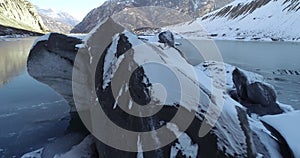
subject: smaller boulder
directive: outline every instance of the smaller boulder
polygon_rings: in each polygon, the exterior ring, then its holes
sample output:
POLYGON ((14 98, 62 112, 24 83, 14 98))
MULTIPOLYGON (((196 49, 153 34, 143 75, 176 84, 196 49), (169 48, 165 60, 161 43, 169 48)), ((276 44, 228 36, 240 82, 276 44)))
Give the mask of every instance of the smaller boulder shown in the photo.
POLYGON ((230 92, 229 92, 232 98, 239 102, 240 103, 247 108, 248 113, 253 113, 257 114, 261 116, 266 115, 271 115, 283 113, 283 111, 276 102, 276 93, 274 88, 268 85, 261 82, 255 81, 257 82, 250 83, 249 80, 246 75, 240 70, 236 68, 232 73, 233 81, 236 88, 235 92, 234 90, 230 92))
POLYGON ((164 43, 169 46, 171 47, 175 47, 174 35, 173 35, 171 31, 166 31, 162 32, 158 35, 159 39, 159 41, 157 42, 164 43))

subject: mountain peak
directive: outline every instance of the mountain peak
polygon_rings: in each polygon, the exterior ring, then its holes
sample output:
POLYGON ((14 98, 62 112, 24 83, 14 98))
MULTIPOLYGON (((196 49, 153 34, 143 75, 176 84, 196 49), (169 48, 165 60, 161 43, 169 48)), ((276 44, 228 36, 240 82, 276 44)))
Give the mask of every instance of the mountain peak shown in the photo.
POLYGON ((52 8, 44 9, 37 6, 38 7, 36 7, 39 14, 42 14, 52 18, 58 21, 67 23, 68 24, 72 26, 74 26, 80 22, 74 17, 68 13, 67 12, 54 10, 52 8))
POLYGON ((38 12, 46 26, 53 32, 68 33, 69 33, 74 26, 80 22, 74 17, 68 13, 67 12, 59 11, 55 10, 51 8, 45 9, 41 8, 38 6, 36 6, 38 12))

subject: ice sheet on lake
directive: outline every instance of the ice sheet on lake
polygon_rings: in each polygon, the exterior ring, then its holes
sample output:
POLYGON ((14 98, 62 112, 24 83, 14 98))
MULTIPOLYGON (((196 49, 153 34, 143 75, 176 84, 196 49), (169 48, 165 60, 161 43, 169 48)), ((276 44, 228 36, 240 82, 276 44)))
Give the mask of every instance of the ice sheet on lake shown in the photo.
POLYGON ((39 149, 29 153, 23 155, 21 158, 42 158, 43 148, 42 148, 40 149, 39 149))

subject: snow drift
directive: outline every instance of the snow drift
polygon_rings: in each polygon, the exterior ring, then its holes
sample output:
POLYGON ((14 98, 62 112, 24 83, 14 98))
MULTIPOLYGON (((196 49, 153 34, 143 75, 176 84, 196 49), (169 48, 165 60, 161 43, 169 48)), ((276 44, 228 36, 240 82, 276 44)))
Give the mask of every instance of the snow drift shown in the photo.
POLYGON ((207 34, 202 31, 197 31, 193 33, 200 35, 204 37, 212 37, 216 39, 243 40, 252 40, 275 41, 300 41, 300 30, 298 29, 300 25, 300 4, 298 0, 236 0, 231 3, 217 10, 207 14, 201 18, 199 18, 195 21, 191 24, 186 25, 196 25, 194 23, 203 26, 208 33, 207 34))

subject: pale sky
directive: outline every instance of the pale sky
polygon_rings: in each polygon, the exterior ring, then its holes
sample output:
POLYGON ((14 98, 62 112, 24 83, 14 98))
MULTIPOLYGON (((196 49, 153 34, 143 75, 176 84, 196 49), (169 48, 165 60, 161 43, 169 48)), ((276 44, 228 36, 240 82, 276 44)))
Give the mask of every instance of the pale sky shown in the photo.
POLYGON ((67 12, 68 13, 76 18, 81 21, 88 13, 90 11, 93 9, 98 7, 106 1, 107 0, 29 0, 32 4, 36 5, 43 9, 48 9, 50 8, 54 10, 67 12))

